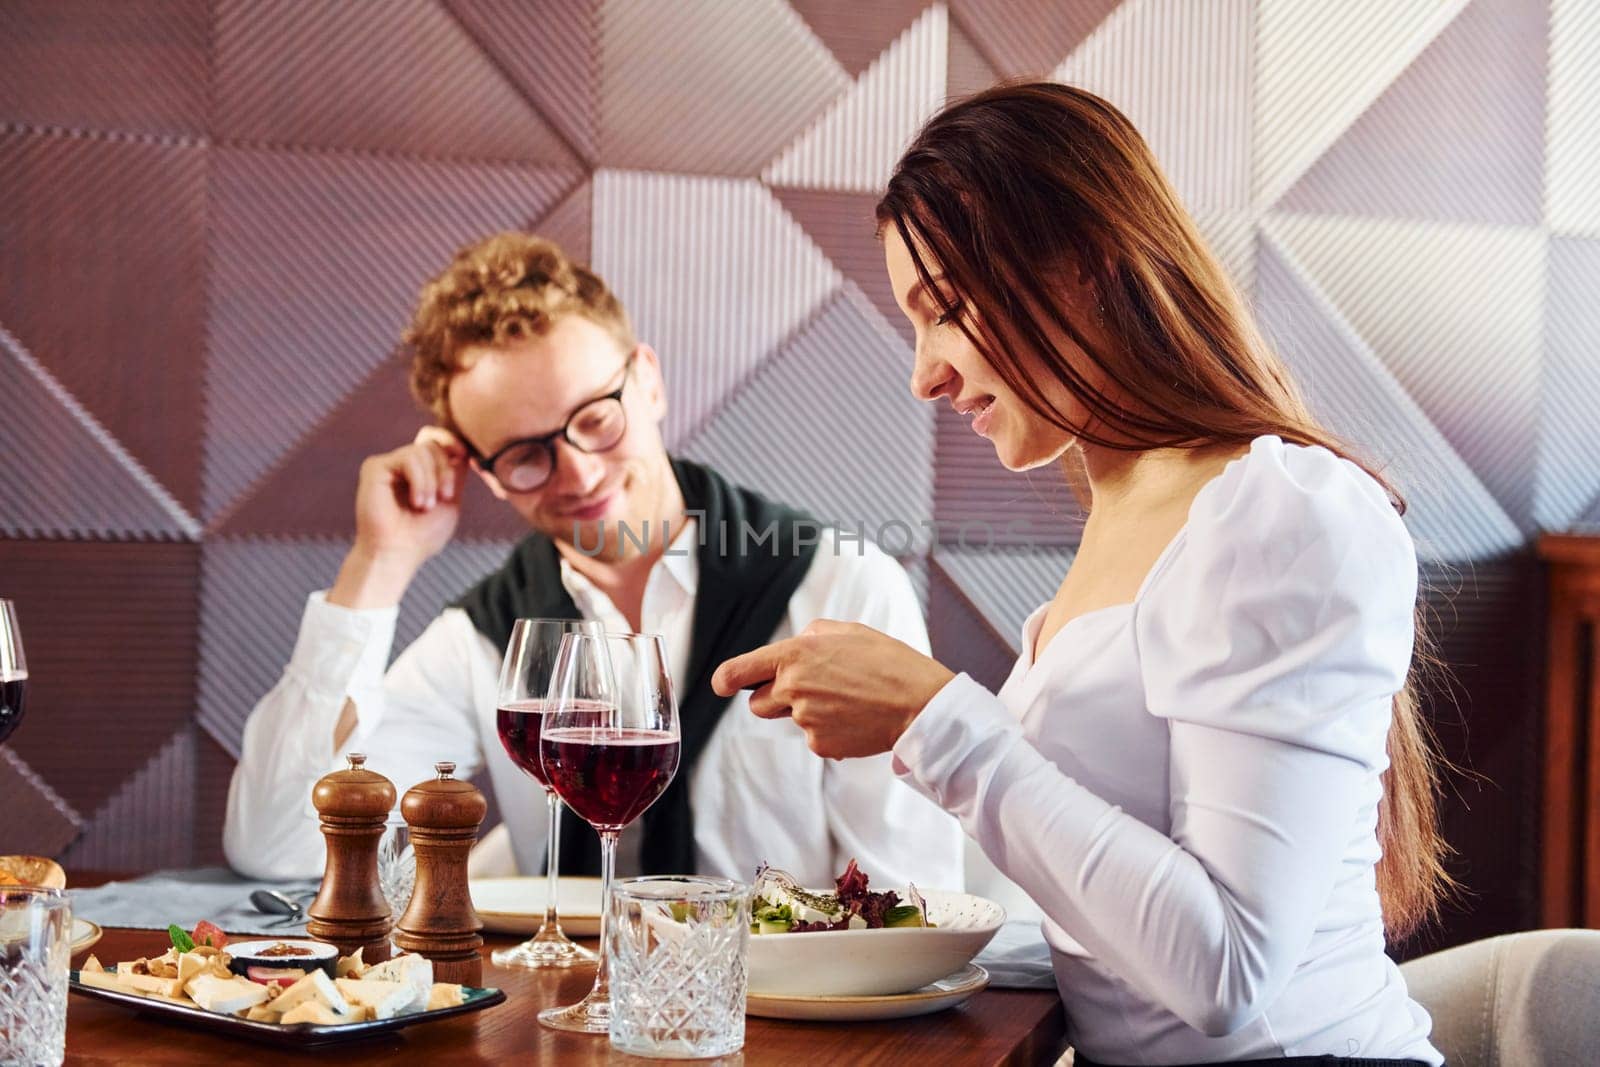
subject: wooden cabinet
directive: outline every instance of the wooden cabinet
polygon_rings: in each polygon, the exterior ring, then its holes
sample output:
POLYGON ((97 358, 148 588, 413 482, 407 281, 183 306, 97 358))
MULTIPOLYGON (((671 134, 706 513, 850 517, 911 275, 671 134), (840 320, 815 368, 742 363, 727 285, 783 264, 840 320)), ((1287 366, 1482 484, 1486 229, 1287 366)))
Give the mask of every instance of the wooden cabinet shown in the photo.
POLYGON ((1600 927, 1600 536, 1545 534, 1539 541, 1539 556, 1546 563, 1548 578, 1548 617, 1545 710, 1541 919, 1545 927, 1600 927))

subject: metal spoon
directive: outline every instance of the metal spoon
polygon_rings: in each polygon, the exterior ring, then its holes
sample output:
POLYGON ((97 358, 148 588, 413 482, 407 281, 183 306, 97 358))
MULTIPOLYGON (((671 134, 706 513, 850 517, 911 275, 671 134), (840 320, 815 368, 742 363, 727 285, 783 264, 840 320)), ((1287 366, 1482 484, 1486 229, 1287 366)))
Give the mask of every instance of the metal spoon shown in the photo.
POLYGON ((289 924, 304 920, 304 909, 302 905, 285 894, 277 890, 259 889, 250 892, 250 901, 257 910, 267 914, 285 915, 283 919, 266 925, 274 926, 289 924))

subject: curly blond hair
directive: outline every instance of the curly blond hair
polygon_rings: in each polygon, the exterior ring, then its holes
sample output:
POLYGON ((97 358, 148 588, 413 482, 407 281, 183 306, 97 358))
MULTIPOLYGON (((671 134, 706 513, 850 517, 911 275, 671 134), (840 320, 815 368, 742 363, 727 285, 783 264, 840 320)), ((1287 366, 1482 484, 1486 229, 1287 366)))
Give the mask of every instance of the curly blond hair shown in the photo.
POLYGON ((416 399, 444 425, 450 425, 447 398, 449 380, 465 368, 460 354, 464 347, 477 344, 501 344, 546 333, 557 318, 577 314, 606 329, 626 352, 637 344, 625 309, 601 279, 569 258, 553 241, 513 230, 496 234, 459 249, 449 266, 423 287, 411 323, 402 337, 411 352, 411 388, 416 399))

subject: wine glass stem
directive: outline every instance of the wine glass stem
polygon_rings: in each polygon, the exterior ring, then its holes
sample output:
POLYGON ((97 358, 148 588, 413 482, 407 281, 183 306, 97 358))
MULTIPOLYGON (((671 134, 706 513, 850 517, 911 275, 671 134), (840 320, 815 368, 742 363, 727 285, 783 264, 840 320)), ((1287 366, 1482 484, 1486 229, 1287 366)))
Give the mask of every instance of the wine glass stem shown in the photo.
POLYGON ((599 999, 609 999, 609 984, 607 938, 610 921, 610 895, 613 881, 616 851, 619 838, 619 830, 600 831, 602 851, 601 876, 601 911, 600 940, 595 985, 589 997, 599 999))
POLYGON ((547 891, 546 896, 547 906, 543 926, 553 937, 557 928, 557 896, 559 868, 560 800, 554 790, 546 789, 548 820, 547 891))

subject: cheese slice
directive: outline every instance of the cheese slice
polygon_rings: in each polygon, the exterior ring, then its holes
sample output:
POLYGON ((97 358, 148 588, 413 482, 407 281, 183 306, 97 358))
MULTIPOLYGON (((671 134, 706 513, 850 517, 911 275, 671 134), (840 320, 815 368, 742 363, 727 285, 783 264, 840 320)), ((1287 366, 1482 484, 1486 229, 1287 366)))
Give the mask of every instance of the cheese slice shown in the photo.
MULTIPOLYGON (((291 1025, 301 1023, 309 1023, 317 1025, 339 1025, 355 1021, 349 1015, 336 1012, 322 1002, 315 1000, 306 1000, 284 1014, 278 1020, 284 1025, 291 1025)), ((324 973, 319 970, 313 973, 324 973)))
POLYGON ((352 954, 341 958, 336 962, 335 974, 336 978, 362 978, 369 969, 363 958, 363 948, 359 948, 352 954))
POLYGON ((375 966, 368 970, 363 980, 394 982, 405 985, 411 990, 412 996, 407 1010, 421 1010, 427 1005, 433 983, 433 971, 431 961, 424 957, 414 954, 402 954, 375 966))
POLYGON ((106 970, 94 954, 90 954, 82 964, 80 970, 83 972, 95 971, 100 973, 106 970))
POLYGON ((182 995, 183 988, 177 979, 165 979, 152 976, 129 973, 125 974, 118 974, 117 981, 123 989, 146 994, 154 994, 170 998, 176 998, 182 995))
POLYGON ((412 1008, 416 996, 409 984, 380 980, 361 980, 345 978, 336 980, 335 984, 349 1003, 370 1009, 376 1019, 389 1019, 412 1008))
POLYGON ((259 1005, 267 1001, 268 993, 266 986, 237 977, 223 979, 210 974, 201 974, 192 979, 185 989, 197 1005, 206 1010, 221 1014, 234 1014, 259 1005))
POLYGON ((86 966, 80 971, 79 979, 82 985, 115 991, 122 991, 124 987, 119 982, 118 974, 97 968, 90 968, 86 966))
POLYGON ((461 1006, 464 1002, 463 988, 460 984, 444 983, 434 983, 425 1009, 431 1011, 451 1007, 461 1006))
POLYGON ((318 1003, 341 1015, 349 1014, 349 1007, 342 995, 322 969, 318 968, 310 971, 302 978, 285 989, 274 1002, 279 1011, 287 1013, 305 1003, 318 1003))
POLYGON ((277 1023, 280 1019, 280 1015, 266 1004, 262 1004, 250 1008, 245 1017, 251 1021, 277 1023))
POLYGON ((180 987, 186 987, 190 981, 206 967, 207 957, 189 951, 178 956, 176 962, 177 974, 180 987))

